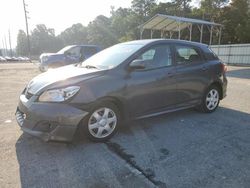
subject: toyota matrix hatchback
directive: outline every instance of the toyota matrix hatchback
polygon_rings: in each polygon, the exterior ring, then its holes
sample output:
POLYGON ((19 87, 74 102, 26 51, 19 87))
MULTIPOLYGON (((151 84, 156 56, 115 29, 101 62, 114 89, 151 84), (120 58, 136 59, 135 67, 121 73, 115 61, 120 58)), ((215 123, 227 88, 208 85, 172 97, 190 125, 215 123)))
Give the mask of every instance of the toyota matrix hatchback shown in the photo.
POLYGON ((104 50, 88 59, 83 63, 75 65, 70 65, 41 74, 30 81, 22 93, 19 102, 16 113, 16 119, 22 130, 32 135, 40 137, 45 140, 71 141, 76 131, 84 131, 89 138, 95 141, 103 141, 109 139, 116 131, 123 121, 130 119, 140 119, 158 115, 183 109, 195 107, 201 111, 209 113, 215 111, 219 104, 220 100, 226 96, 227 80, 225 76, 226 67, 210 49, 204 44, 178 40, 142 40, 129 42, 118 44, 104 50))

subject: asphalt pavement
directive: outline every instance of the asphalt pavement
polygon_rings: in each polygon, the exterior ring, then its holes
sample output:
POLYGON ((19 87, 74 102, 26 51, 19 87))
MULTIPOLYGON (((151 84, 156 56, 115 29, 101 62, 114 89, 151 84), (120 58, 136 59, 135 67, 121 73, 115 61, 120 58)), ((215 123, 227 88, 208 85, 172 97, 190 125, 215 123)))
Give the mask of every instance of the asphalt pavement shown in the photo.
POLYGON ((21 132, 16 122, 14 115, 19 95, 25 85, 31 78, 39 73, 35 64, 21 63, 18 64, 0 64, 0 84, 1 88, 0 99, 0 187, 21 187, 25 188, 34 187, 51 187, 55 188, 68 187, 90 188, 123 187, 137 188, 158 187, 172 187, 176 188, 199 187, 227 188, 232 187, 250 187, 250 82, 250 67, 228 67, 228 96, 221 102, 220 106, 216 112, 209 114, 200 113, 192 109, 167 114, 138 121, 129 122, 107 143, 92 143, 88 139, 78 136, 73 143, 59 143, 51 142, 47 143, 21 132))

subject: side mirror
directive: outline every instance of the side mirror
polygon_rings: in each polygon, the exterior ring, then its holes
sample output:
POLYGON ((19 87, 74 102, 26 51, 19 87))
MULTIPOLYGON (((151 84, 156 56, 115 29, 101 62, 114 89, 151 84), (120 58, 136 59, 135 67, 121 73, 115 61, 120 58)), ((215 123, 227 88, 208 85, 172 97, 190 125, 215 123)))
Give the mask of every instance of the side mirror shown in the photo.
POLYGON ((144 60, 142 60, 136 59, 132 61, 129 65, 130 69, 145 69, 144 60))

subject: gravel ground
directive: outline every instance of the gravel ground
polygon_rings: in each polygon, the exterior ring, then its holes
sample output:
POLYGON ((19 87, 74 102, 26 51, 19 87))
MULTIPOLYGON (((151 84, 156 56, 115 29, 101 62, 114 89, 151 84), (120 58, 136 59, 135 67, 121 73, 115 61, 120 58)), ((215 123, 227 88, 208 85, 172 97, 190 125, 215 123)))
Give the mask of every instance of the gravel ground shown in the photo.
POLYGON ((250 187, 250 76, 250 67, 228 67, 228 96, 222 101, 217 111, 211 114, 203 114, 190 109, 157 117, 128 123, 126 127, 122 128, 116 136, 106 143, 91 143, 85 138, 77 139, 71 144, 50 142, 46 143, 38 139, 22 133, 17 125, 14 115, 19 95, 26 84, 31 78, 39 73, 36 65, 27 63, 10 63, 0 64, 0 84, 1 88, 0 99, 0 187, 54 187, 91 187, 95 188, 104 187, 136 187, 214 187, 250 187))

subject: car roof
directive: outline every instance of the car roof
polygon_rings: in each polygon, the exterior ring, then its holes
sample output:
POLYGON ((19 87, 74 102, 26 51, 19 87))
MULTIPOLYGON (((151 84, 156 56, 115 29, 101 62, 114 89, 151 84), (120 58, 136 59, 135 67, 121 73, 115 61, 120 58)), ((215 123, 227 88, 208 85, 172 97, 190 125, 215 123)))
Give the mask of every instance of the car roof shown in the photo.
POLYGON ((188 41, 184 40, 172 39, 144 39, 140 40, 136 40, 123 43, 124 44, 136 44, 145 45, 143 46, 154 43, 155 44, 163 42, 175 43, 180 44, 189 44, 203 48, 208 46, 209 45, 197 42, 188 41))
POLYGON ((76 47, 78 46, 83 47, 100 47, 97 45, 86 45, 82 44, 84 45, 69 45, 67 46, 76 47))

